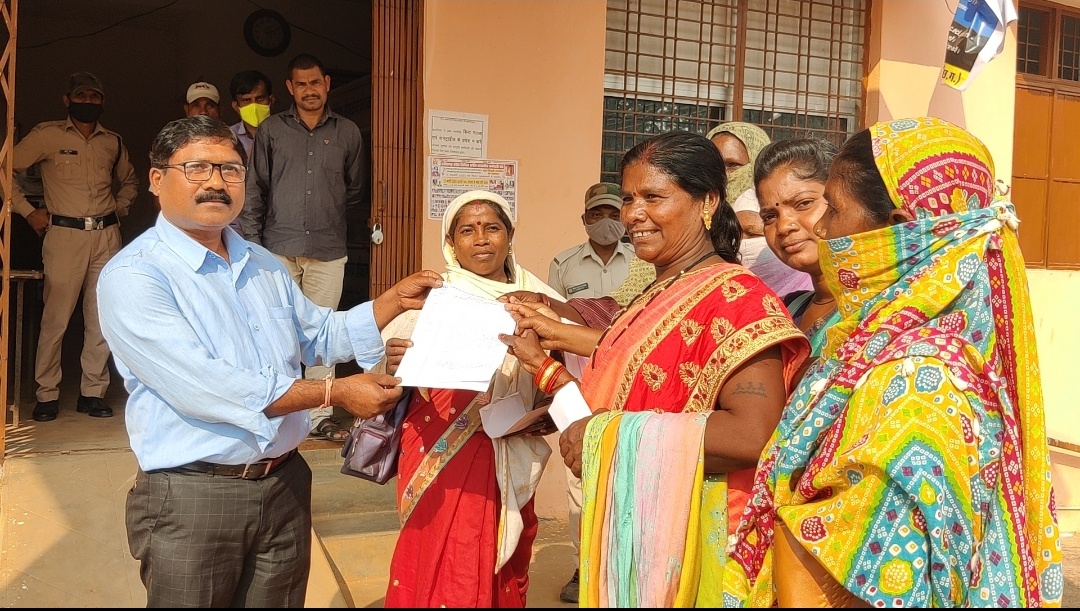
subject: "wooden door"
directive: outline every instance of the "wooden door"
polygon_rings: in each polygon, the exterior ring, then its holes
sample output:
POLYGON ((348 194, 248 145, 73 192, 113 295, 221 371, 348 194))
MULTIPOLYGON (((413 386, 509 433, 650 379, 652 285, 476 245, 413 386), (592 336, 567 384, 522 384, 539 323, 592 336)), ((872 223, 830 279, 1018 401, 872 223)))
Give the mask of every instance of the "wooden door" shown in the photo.
POLYGON ((1046 265, 1046 216, 1049 169, 1049 148, 1053 99, 1053 92, 1029 88, 1018 87, 1016 93, 1013 172, 1011 198, 1016 207, 1021 226, 1018 233, 1020 245, 1028 265, 1042 267, 1046 265))
POLYGON ((1013 171, 1011 196, 1020 219, 1019 240, 1028 266, 1052 269, 1075 269, 1080 261, 1080 145, 1080 95, 1050 86, 1018 85, 1016 92, 1013 171))
POLYGON ((404 277, 419 270, 424 197, 421 161, 423 157, 422 30, 424 15, 424 0, 373 0, 372 128, 372 165, 370 226, 380 225, 384 238, 383 243, 371 246, 370 275, 370 296, 374 298, 404 277))
POLYGON ((1046 263, 1048 268, 1075 268, 1080 261, 1080 96, 1059 91, 1054 96, 1052 127, 1049 143, 1050 153, 1050 166, 1046 213, 1047 235, 1047 252, 1046 263))
MULTIPOLYGON (((0 149, 0 192, 5 194, 0 205, 0 405, 4 405, 5 417, 9 408, 7 401, 10 358, 14 353, 10 345, 10 281, 11 263, 10 252, 12 201, 10 196, 13 178, 14 114, 18 0, 0 0, 0 43, 5 47, 0 59, 0 102, 3 106, 4 121, 0 149)), ((0 428, 0 464, 2 464, 5 451, 5 427, 0 428)), ((18 410, 20 397, 16 396, 10 409, 18 410)))

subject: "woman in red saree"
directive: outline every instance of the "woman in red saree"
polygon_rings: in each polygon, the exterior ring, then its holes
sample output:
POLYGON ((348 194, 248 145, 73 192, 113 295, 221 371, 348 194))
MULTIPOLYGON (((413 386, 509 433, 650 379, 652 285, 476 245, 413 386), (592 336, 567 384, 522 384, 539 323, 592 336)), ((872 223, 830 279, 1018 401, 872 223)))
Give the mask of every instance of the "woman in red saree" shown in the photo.
MULTIPOLYGON (((489 401, 518 392, 528 406, 539 397, 530 375, 518 375, 517 360, 509 356, 496 374, 489 393, 442 389, 413 388, 407 417, 403 424, 398 478, 399 514, 403 524, 392 560, 385 607, 523 607, 528 586, 528 570, 537 527, 532 498, 551 448, 539 437, 523 435, 499 439, 488 438, 481 426, 479 408, 489 401)), ((443 280, 448 285, 481 297, 494 298, 515 290, 541 292, 557 298, 557 294, 530 273, 514 263, 511 245, 514 230, 507 201, 492 192, 472 191, 457 198, 446 211, 443 223, 447 269, 443 280)), ((417 316, 401 316, 383 331, 388 340, 389 369, 396 369, 417 316)))
MULTIPOLYGON (((621 165, 623 200, 622 216, 639 257, 657 266, 657 280, 626 308, 599 340, 580 380, 580 390, 594 415, 571 424, 559 440, 565 463, 582 478, 584 497, 580 575, 582 606, 722 606, 719 575, 729 534, 733 533, 748 493, 757 460, 777 423, 795 374, 810 348, 776 295, 762 281, 737 263, 739 227, 732 209, 723 202, 726 168, 714 145, 699 135, 672 131, 640 144, 626 154, 621 165)), ((522 317, 516 337, 505 338, 526 371, 534 372, 548 366, 540 345, 581 354, 587 331, 528 314, 535 306, 510 305, 522 317)), ((557 368, 556 389, 579 381, 557 368)))

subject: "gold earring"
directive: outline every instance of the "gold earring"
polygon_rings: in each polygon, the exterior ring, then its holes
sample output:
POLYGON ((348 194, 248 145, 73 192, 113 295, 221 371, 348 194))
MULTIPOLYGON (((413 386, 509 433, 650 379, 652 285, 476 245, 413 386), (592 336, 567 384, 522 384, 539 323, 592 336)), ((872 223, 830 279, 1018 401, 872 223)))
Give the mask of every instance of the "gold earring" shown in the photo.
POLYGON ((711 230, 712 219, 708 212, 708 207, 704 205, 702 215, 704 225, 707 231, 711 230))

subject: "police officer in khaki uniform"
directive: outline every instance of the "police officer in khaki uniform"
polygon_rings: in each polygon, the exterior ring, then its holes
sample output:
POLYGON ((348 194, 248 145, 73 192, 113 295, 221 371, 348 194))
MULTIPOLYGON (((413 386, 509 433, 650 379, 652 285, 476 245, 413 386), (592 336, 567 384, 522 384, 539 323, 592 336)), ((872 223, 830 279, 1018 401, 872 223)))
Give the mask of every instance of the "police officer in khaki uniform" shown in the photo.
POLYGON ((564 251, 555 256, 549 267, 548 285, 567 298, 597 298, 607 296, 624 282, 629 274, 630 261, 635 258, 634 248, 621 240, 627 232, 620 218, 622 203, 620 185, 603 182, 592 185, 585 193, 585 210, 581 218, 588 237, 587 241, 564 251))
POLYGON ((104 94, 99 80, 87 71, 71 75, 63 101, 69 116, 65 120, 40 123, 14 147, 14 172, 19 172, 39 162, 47 208, 35 208, 16 185, 13 191, 13 207, 44 240, 42 250, 44 273, 44 305, 36 358, 37 404, 33 412, 34 421, 50 421, 56 419, 61 378, 61 345, 71 316, 82 293, 83 297, 84 338, 81 359, 82 373, 77 411, 96 417, 111 417, 112 410, 102 399, 109 385, 108 348, 99 328, 96 292, 98 274, 107 261, 122 247, 118 219, 126 214, 137 192, 138 180, 120 136, 97 123, 103 110, 104 94), (114 193, 114 178, 120 186, 114 193))

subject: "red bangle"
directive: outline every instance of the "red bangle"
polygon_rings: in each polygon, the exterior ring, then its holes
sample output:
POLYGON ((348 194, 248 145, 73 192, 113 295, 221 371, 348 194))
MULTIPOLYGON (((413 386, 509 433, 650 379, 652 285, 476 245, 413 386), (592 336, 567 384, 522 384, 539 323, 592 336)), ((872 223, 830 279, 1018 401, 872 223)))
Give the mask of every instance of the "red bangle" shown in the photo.
POLYGON ((549 356, 545 358, 545 359, 534 375, 534 385, 538 388, 542 389, 545 381, 545 376, 548 369, 552 364, 557 362, 549 356))
POLYGON ((542 389, 545 393, 550 395, 554 393, 555 387, 561 376, 567 369, 560 363, 556 363, 556 366, 551 374, 545 382, 544 388, 542 389))

